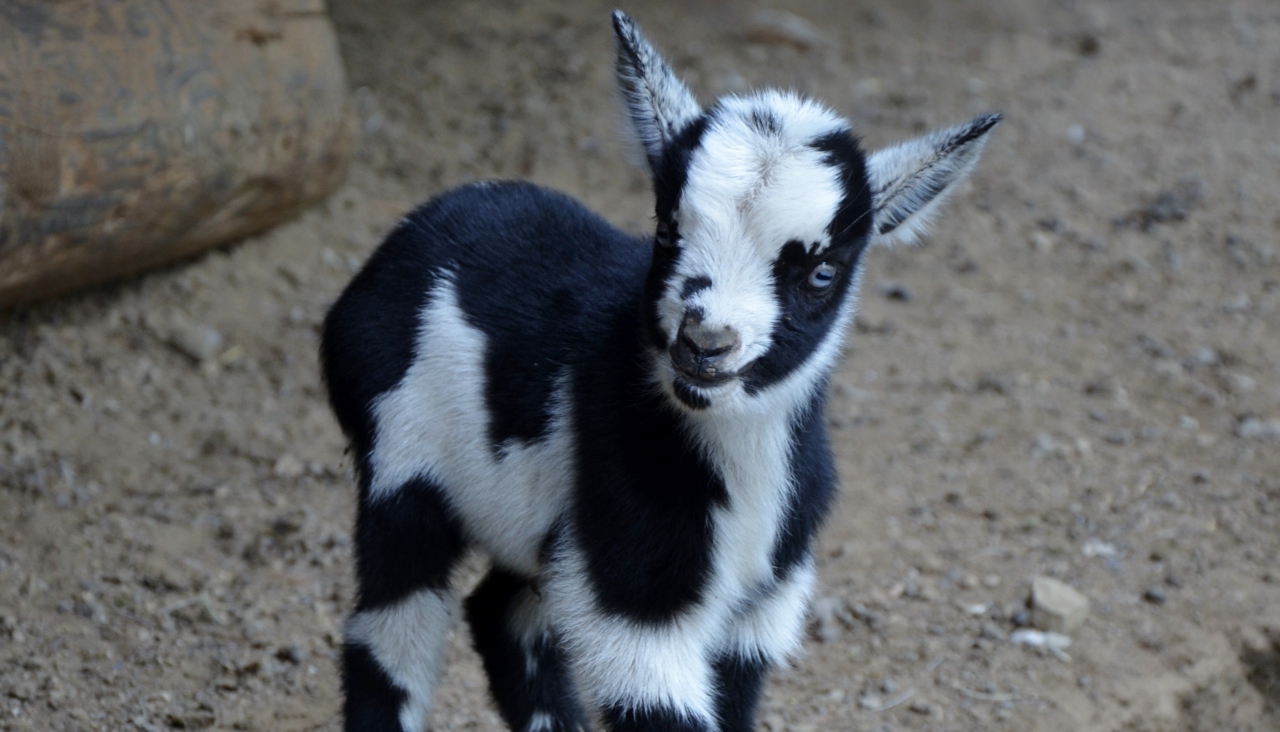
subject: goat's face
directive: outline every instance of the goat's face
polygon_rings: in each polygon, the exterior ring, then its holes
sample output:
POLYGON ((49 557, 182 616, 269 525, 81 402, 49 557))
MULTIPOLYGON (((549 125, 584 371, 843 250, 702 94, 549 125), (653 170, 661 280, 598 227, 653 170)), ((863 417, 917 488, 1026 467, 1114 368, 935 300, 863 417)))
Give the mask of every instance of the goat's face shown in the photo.
POLYGON ((705 112, 625 15, 614 17, 618 43, 618 80, 653 174, 657 219, 652 267, 646 289, 644 316, 661 386, 686 409, 740 410, 771 403, 776 396, 791 402, 811 394, 831 367, 853 311, 863 250, 871 243, 895 237, 910 238, 951 188, 973 168, 987 133, 1000 118, 994 115, 865 157, 847 123, 822 106, 790 94, 771 92, 723 99, 705 112))
POLYGON ((662 383, 685 406, 699 408, 758 393, 782 382, 811 360, 825 369, 834 355, 843 323, 850 315, 856 270, 870 230, 870 198, 863 155, 845 123, 817 105, 788 95, 765 93, 753 97, 723 99, 668 143, 655 171, 657 228, 645 316, 649 319, 662 383))

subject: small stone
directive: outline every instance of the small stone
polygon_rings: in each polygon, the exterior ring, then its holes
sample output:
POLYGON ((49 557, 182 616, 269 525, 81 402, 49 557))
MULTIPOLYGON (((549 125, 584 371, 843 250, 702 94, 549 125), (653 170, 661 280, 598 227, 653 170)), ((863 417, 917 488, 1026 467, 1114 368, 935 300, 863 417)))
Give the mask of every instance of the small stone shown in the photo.
POLYGON ((192 324, 179 321, 174 326, 168 337, 169 344, 176 350, 196 362, 201 362, 212 358, 220 352, 223 344, 223 337, 217 330, 209 326, 200 324, 192 324))
POLYGON ((1221 364, 1221 356, 1216 350, 1208 347, 1202 347, 1197 350, 1195 354, 1195 359, 1200 365, 1207 366, 1216 366, 1221 364))
POLYGON ((873 711, 879 710, 883 705, 883 698, 877 694, 870 692, 866 692, 859 699, 859 707, 866 710, 873 711))
POLYGON ((1160 587, 1153 586, 1146 589, 1143 594, 1143 600, 1151 604, 1158 605, 1163 605, 1167 600, 1167 595, 1160 587))
POLYGON ((1240 635, 1241 646, 1247 653, 1254 654, 1266 654, 1272 651, 1273 644, 1266 634, 1257 628, 1249 626, 1241 628, 1240 635))
POLYGON ((299 665, 304 660, 305 655, 301 648, 295 645, 289 645, 278 648, 275 655, 277 659, 294 665, 299 665))
POLYGON ((1052 251, 1055 243, 1053 238, 1048 232, 1036 231, 1031 234, 1029 238, 1029 244, 1034 251, 1042 254, 1046 254, 1052 251))
POLYGON ((1001 629, 993 623, 988 622, 983 624, 980 633, 980 637, 992 640, 1001 641, 1007 640, 1007 634, 1001 629))
POLYGON ((300 477, 304 471, 304 466, 301 460, 290 454, 284 454, 276 462, 273 468, 273 473, 278 477, 288 479, 300 477))
POLYGON ((910 302, 913 298, 913 293, 907 286, 901 283, 893 282, 886 282, 880 285, 880 292, 885 298, 901 302, 910 302))
POLYGON ((1077 147, 1083 146, 1086 140, 1086 131, 1082 124, 1073 124, 1068 126, 1066 133, 1067 140, 1072 146, 1077 147))
POLYGON ((1031 626, 1041 630, 1062 633, 1071 633, 1082 625, 1089 613, 1089 601, 1087 597, 1069 585, 1052 578, 1040 576, 1033 579, 1031 597, 1031 626))
POLYGON ((1240 421, 1236 430, 1237 436, 1246 439, 1254 439, 1259 440, 1280 438, 1280 419, 1270 420, 1265 420, 1254 417, 1249 417, 1240 421))
POLYGON ((931 704, 924 700, 917 700, 910 703, 909 710, 912 712, 924 716, 932 715, 933 709, 931 704))

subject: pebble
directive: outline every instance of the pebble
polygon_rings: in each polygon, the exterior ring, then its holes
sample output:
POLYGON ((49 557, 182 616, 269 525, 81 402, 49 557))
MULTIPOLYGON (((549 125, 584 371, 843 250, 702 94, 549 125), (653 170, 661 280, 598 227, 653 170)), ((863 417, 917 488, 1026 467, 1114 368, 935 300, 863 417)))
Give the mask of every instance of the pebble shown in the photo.
POLYGON ((924 700, 917 700, 910 703, 909 710, 912 712, 924 716, 932 715, 933 709, 931 704, 924 700))
POLYGON ((983 638, 1000 641, 1006 640, 1008 636, 1005 632, 993 623, 988 622, 983 624, 979 635, 983 638))
POLYGON ((304 471, 304 466, 301 460, 290 454, 283 454, 276 462, 273 468, 273 472, 277 477, 289 479, 300 477, 304 471))
POLYGON ((1070 144, 1075 147, 1079 147, 1083 146, 1086 140, 1086 131, 1083 125, 1077 124, 1068 125, 1066 132, 1066 136, 1070 144))
POLYGON ((196 362, 201 362, 211 359, 219 353, 224 341, 223 336, 215 329, 206 325, 181 322, 175 324, 169 335, 168 342, 174 349, 196 362))
POLYGON ((1089 613, 1089 601, 1087 597, 1071 586, 1050 577, 1038 576, 1033 579, 1031 597, 1031 625, 1039 630, 1063 633, 1071 633, 1082 625, 1089 613))
POLYGON ((1237 436, 1246 439, 1280 439, 1280 419, 1265 420, 1254 417, 1248 417, 1238 423, 1236 431, 1237 436))
POLYGON ((1050 654, 1063 661, 1070 661, 1070 657, 1064 651, 1072 645, 1071 638, 1061 633, 1051 632, 1045 632, 1029 629, 1019 629, 1012 634, 1009 639, 1014 644, 1029 646, 1050 654))
POLYGON ((305 655, 302 649, 295 645, 282 646, 277 650, 275 655, 277 659, 295 665, 300 665, 305 658, 305 655))
POLYGON ((1029 238, 1029 244, 1033 250, 1038 253, 1045 254, 1052 251, 1055 243, 1053 238, 1049 233, 1037 231, 1032 233, 1029 238))
POLYGON ((1167 600, 1167 595, 1160 587, 1153 586, 1146 589, 1142 596, 1143 600, 1151 604, 1158 605, 1163 605, 1167 600))
POLYGON ((888 299, 903 302, 910 302, 913 298, 913 293, 907 286, 901 283, 893 282, 886 282, 880 285, 880 291, 881 295, 888 299))

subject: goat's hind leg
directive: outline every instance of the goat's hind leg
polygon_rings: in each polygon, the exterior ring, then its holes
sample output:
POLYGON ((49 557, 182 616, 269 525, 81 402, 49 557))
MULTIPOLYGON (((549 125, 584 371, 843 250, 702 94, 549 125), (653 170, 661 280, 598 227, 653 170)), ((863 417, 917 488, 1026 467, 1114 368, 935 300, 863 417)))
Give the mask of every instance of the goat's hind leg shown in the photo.
POLYGON ((370 498, 368 491, 361 491, 356 530, 357 606, 345 625, 343 657, 344 715, 346 732, 424 732, 443 653, 446 634, 457 612, 457 601, 449 586, 450 572, 465 548, 461 531, 445 503, 444 494, 433 482, 420 478, 409 481, 392 492, 370 498))
POLYGON ((587 721, 570 679, 564 657, 551 630, 541 598, 529 580, 495 566, 466 602, 465 607, 476 650, 481 655, 495 701, 503 718, 514 732, 568 732, 587 729, 587 721))

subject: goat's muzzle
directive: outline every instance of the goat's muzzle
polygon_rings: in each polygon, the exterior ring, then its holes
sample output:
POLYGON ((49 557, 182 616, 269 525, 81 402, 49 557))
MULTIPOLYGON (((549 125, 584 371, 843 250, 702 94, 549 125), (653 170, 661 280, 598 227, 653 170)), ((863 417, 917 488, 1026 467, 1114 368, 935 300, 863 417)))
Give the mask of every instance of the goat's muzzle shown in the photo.
POLYGON ((681 376, 696 386, 715 386, 734 378, 736 374, 725 370, 724 366, 730 355, 738 349, 740 341, 738 332, 729 326, 710 327, 703 324, 701 318, 694 312, 685 316, 670 352, 672 363, 681 376))

